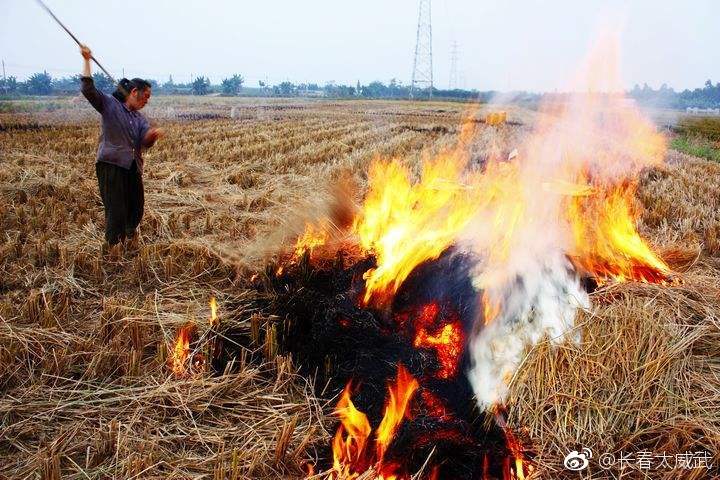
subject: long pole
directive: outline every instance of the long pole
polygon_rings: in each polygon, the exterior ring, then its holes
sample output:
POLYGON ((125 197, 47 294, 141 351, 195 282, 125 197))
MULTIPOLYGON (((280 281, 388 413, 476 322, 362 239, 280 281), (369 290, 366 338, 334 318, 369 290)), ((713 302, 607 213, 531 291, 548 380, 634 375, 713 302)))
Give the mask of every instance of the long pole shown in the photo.
MULTIPOLYGON (((42 0, 36 0, 37 3, 61 26, 70 36, 78 45, 82 47, 83 45, 75 36, 57 17, 42 0)), ((93 55, 92 58, 93 61, 105 74, 108 78, 110 78, 113 84, 117 83, 114 78, 99 62, 93 55)))
POLYGON ((3 90, 6 91, 7 91, 9 86, 8 87, 5 71, 5 67, 4 58, 2 61, 3 79, 3 90))

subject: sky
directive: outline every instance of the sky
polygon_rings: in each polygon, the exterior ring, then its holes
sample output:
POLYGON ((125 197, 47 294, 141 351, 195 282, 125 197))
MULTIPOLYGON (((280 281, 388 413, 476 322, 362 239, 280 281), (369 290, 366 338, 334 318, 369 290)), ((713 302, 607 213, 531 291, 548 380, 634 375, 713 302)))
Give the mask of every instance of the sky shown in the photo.
MULTIPOLYGON (((163 83, 171 74, 176 82, 187 82, 192 76, 205 75, 214 83, 237 72, 245 77, 247 86, 258 86, 258 80, 274 84, 282 81, 349 84, 396 80, 407 85, 411 79, 418 15, 418 0, 368 0, 349 2, 334 0, 282 0, 258 2, 239 0, 122 0, 44 0, 47 4, 114 76, 153 78, 163 83)), ((677 90, 702 86, 707 79, 720 83, 720 0, 503 0, 432 0, 434 87, 448 88, 452 42, 457 41, 459 86, 467 89, 549 91, 562 90, 595 39, 601 25, 621 25, 621 77, 626 87, 646 83, 655 88, 664 83, 677 90)), ((81 58, 74 42, 33 0, 0 0, 0 57, 5 63, 6 74, 23 80, 36 71, 47 70, 54 78, 80 73, 81 58)))

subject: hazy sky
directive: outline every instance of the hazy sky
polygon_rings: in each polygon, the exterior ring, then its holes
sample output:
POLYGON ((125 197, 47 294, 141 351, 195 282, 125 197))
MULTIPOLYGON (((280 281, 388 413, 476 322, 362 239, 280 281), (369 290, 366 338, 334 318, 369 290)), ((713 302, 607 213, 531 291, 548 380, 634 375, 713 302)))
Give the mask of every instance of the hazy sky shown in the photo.
MULTIPOLYGON (((232 1, 134 0, 45 0, 61 20, 82 40, 114 75, 139 76, 166 81, 170 73, 176 81, 187 81, 191 75, 208 75, 214 83, 235 72, 244 75, 247 86, 256 86, 259 80, 352 84, 395 78, 404 83, 410 82, 417 23, 417 0, 369 0, 346 2, 335 0, 232 1)), ((465 88, 500 89, 552 90, 561 88, 587 50, 602 20, 622 23, 622 73, 626 87, 645 82, 656 88, 663 82, 676 89, 699 87, 708 79, 720 82, 720 0, 504 0, 433 0, 432 7, 435 87, 446 88, 449 81, 451 43, 454 38, 459 46, 458 73, 465 88)), ((82 62, 75 44, 33 0, 0 0, 0 58, 5 60, 7 73, 24 80, 29 74, 46 68, 54 77, 78 73, 82 62)))

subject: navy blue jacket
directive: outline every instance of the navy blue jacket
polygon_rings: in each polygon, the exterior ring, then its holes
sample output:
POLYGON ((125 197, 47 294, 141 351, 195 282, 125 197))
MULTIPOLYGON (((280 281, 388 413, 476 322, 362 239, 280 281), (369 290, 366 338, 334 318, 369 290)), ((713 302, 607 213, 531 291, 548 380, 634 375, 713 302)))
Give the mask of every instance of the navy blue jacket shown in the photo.
POLYGON ((81 77, 81 92, 95 109, 102 115, 102 131, 96 161, 113 164, 129 170, 135 160, 139 171, 142 172, 143 163, 142 156, 142 141, 151 126, 145 117, 136 111, 132 111, 124 104, 113 96, 105 94, 97 89, 91 77, 81 77))

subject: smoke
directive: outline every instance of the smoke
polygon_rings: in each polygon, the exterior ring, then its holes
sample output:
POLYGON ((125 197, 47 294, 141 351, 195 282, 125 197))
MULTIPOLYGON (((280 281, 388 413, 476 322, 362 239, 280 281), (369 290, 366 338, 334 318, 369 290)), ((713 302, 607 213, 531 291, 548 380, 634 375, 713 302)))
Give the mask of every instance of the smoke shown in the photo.
MULTIPOLYGON (((540 109, 532 132, 518 148, 519 155, 511 160, 491 158, 480 178, 475 183, 484 193, 478 213, 463 234, 461 245, 484 259, 474 274, 474 285, 479 293, 482 308, 469 346, 472 358, 469 378, 481 407, 485 408, 505 400, 510 382, 526 352, 546 335, 555 343, 565 340, 580 341, 579 335, 572 332, 577 308, 590 308, 589 296, 581 288, 576 263, 569 258, 614 258, 617 238, 601 230, 619 214, 608 211, 605 194, 622 184, 623 202, 634 193, 632 182, 642 168, 662 162, 665 147, 664 139, 634 105, 622 96, 619 72, 618 36, 614 32, 602 36, 592 49, 566 93, 547 97, 540 109)), ((632 226, 626 229, 630 234, 637 234, 632 226)))
POLYGON ((492 319, 482 319, 489 321, 474 338, 469 346, 473 361, 469 378, 479 404, 482 408, 488 408, 495 404, 503 402, 508 392, 508 384, 521 362, 526 348, 536 344, 546 335, 554 344, 564 340, 579 341, 579 334, 571 333, 577 308, 589 308, 589 297, 581 287, 576 274, 564 256, 555 254, 526 267, 505 284, 498 285, 484 292, 490 302, 498 302, 499 308, 492 319))

